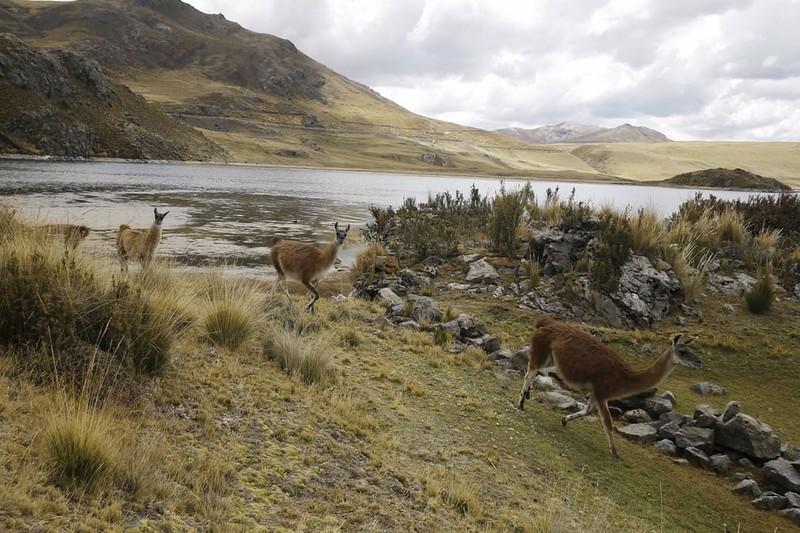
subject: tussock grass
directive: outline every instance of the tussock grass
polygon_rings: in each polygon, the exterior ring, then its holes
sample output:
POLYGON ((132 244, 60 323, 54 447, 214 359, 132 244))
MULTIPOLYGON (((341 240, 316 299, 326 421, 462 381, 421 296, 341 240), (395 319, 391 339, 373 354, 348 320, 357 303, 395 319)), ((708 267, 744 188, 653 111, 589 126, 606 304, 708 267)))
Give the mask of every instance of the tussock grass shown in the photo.
POLYGON ((357 254, 355 263, 351 268, 351 276, 353 280, 357 279, 364 276, 368 279, 372 279, 377 273, 376 265, 379 257, 388 256, 388 252, 381 242, 371 241, 367 243, 366 247, 357 254))
POLYGON ((486 511, 481 501, 481 496, 477 489, 480 484, 474 479, 470 479, 463 476, 458 476, 443 467, 436 467, 426 472, 422 480, 427 494, 438 499, 461 515, 472 518, 473 520, 481 518, 486 511))
POLYGON ((248 343, 254 336, 267 317, 273 314, 273 310, 267 311, 262 296, 252 282, 247 280, 224 278, 219 271, 211 270, 199 283, 201 292, 205 295, 206 303, 204 315, 200 322, 203 338, 218 346, 232 350, 236 350, 248 343))
POLYGON ((768 312, 772 306, 775 296, 775 287, 772 275, 772 269, 770 265, 760 267, 757 273, 756 282, 750 290, 745 293, 744 298, 748 308, 753 314, 762 314, 768 312))
POLYGON ((114 436, 114 426, 112 420, 102 410, 63 394, 55 405, 42 433, 42 450, 53 477, 61 488, 77 493, 101 491, 109 487, 118 468, 118 461, 116 452, 117 442, 114 436))
POLYGON ((738 244, 743 242, 746 238, 748 234, 747 226, 743 214, 730 208, 723 210, 716 218, 717 232, 717 238, 719 243, 727 243, 738 244))
POLYGON ((281 369, 288 374, 297 376, 307 383, 325 382, 331 378, 333 374, 334 362, 331 350, 327 345, 312 337, 300 334, 295 330, 290 330, 274 326, 269 329, 264 345, 264 352, 268 359, 276 361, 281 369))
POLYGON ((643 208, 638 211, 637 215, 631 218, 629 225, 632 241, 632 248, 639 254, 652 258, 656 257, 663 246, 666 238, 667 233, 665 221, 654 208, 643 208))

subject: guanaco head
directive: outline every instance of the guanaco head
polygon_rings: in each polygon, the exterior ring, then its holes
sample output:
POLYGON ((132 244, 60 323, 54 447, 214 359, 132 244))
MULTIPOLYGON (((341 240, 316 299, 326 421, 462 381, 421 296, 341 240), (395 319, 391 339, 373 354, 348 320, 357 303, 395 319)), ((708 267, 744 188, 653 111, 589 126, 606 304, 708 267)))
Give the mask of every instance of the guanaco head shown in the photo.
POLYGON ((160 227, 162 223, 164 218, 169 212, 170 211, 168 211, 161 213, 158 212, 157 208, 154 208, 155 220, 155 225, 160 227))
POLYGON ((350 225, 349 223, 345 229, 339 229, 338 222, 334 222, 334 227, 336 235, 335 239, 337 245, 342 245, 350 229, 350 225))
POLYGON ((696 337, 691 337, 687 340, 683 340, 683 333, 679 333, 672 338, 672 349, 671 362, 676 365, 682 365, 694 369, 700 368, 701 362, 699 358, 689 346, 693 342, 698 338, 696 337))

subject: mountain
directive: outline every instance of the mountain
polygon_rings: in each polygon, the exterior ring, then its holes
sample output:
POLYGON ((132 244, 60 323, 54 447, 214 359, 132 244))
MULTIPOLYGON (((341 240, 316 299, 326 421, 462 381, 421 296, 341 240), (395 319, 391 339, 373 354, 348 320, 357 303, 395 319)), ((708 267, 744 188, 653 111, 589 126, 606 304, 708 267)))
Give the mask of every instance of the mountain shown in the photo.
POLYGON ((497 129, 496 132, 522 140, 526 142, 537 144, 568 143, 608 143, 631 142, 666 142, 671 141, 665 135, 653 129, 625 124, 613 128, 609 128, 566 122, 555 125, 545 126, 532 129, 514 128, 497 129))
MULTIPOLYGON (((76 0, 72 2, 38 2, 18 0, 0 0, 0 29, 13 34, 44 53, 70 53, 95 63, 112 83, 127 87, 165 114, 203 134, 205 138, 223 149, 222 160, 241 163, 383 170, 442 171, 467 174, 568 176, 585 179, 605 178, 570 153, 542 149, 498 134, 432 119, 412 113, 365 86, 335 72, 302 53, 287 39, 249 31, 219 15, 207 15, 178 0, 76 0)), ((5 132, 13 116, 0 121, 0 132, 5 132)), ((9 81, 0 69, 0 86, 9 81)), ((123 117, 118 123, 141 121, 123 117)))

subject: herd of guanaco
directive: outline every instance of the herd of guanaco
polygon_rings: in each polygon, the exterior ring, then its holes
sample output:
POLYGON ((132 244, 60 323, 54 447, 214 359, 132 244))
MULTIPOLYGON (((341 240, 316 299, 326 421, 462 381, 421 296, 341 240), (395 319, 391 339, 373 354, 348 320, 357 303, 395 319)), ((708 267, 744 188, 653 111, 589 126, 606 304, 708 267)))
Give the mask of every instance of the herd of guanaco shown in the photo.
MULTIPOLYGON (((608 401, 634 395, 656 386, 679 364, 696 370, 700 367, 701 361, 689 345, 697 338, 684 338, 683 333, 673 336, 670 343, 647 368, 635 368, 613 350, 587 332, 575 326, 545 315, 536 320, 530 343, 528 368, 524 378, 517 406, 521 412, 538 371, 550 362, 554 365, 556 372, 567 385, 588 395, 588 403, 579 411, 561 418, 564 426, 570 421, 599 411, 611 454, 616 458, 620 457, 614 443, 612 418, 608 406, 608 401)), ((278 274, 272 289, 279 285, 291 302, 287 280, 292 279, 301 282, 311 295, 310 300, 305 306, 306 311, 313 313, 315 304, 320 296, 316 287, 319 281, 334 265, 350 229, 350 223, 343 230, 336 221, 333 241, 322 248, 303 242, 276 237, 272 240, 270 253, 272 264, 278 274)), ((148 230, 137 230, 124 223, 117 230, 116 249, 123 273, 128 272, 128 259, 138 260, 145 269, 154 258, 161 239, 163 221, 169 211, 161 213, 155 207, 153 223, 148 230)), ((63 236, 66 247, 75 248, 90 234, 89 227, 66 224, 50 224, 40 227, 49 235, 63 236)))

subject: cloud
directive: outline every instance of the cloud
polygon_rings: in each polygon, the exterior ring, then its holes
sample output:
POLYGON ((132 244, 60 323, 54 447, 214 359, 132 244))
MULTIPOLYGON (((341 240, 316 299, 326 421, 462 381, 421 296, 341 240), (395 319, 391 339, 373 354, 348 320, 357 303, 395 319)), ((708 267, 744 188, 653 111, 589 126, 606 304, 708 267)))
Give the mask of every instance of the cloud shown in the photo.
POLYGON ((795 109, 800 109, 800 49, 795 43, 800 20, 800 0, 572 0, 380 0, 188 0, 193 6, 207 13, 220 13, 249 29, 290 39, 306 54, 343 75, 367 85, 410 110, 431 117, 489 129, 511 126, 529 127, 566 121, 612 126, 627 122, 657 129, 677 140, 755 140, 800 141, 800 124, 795 109))

